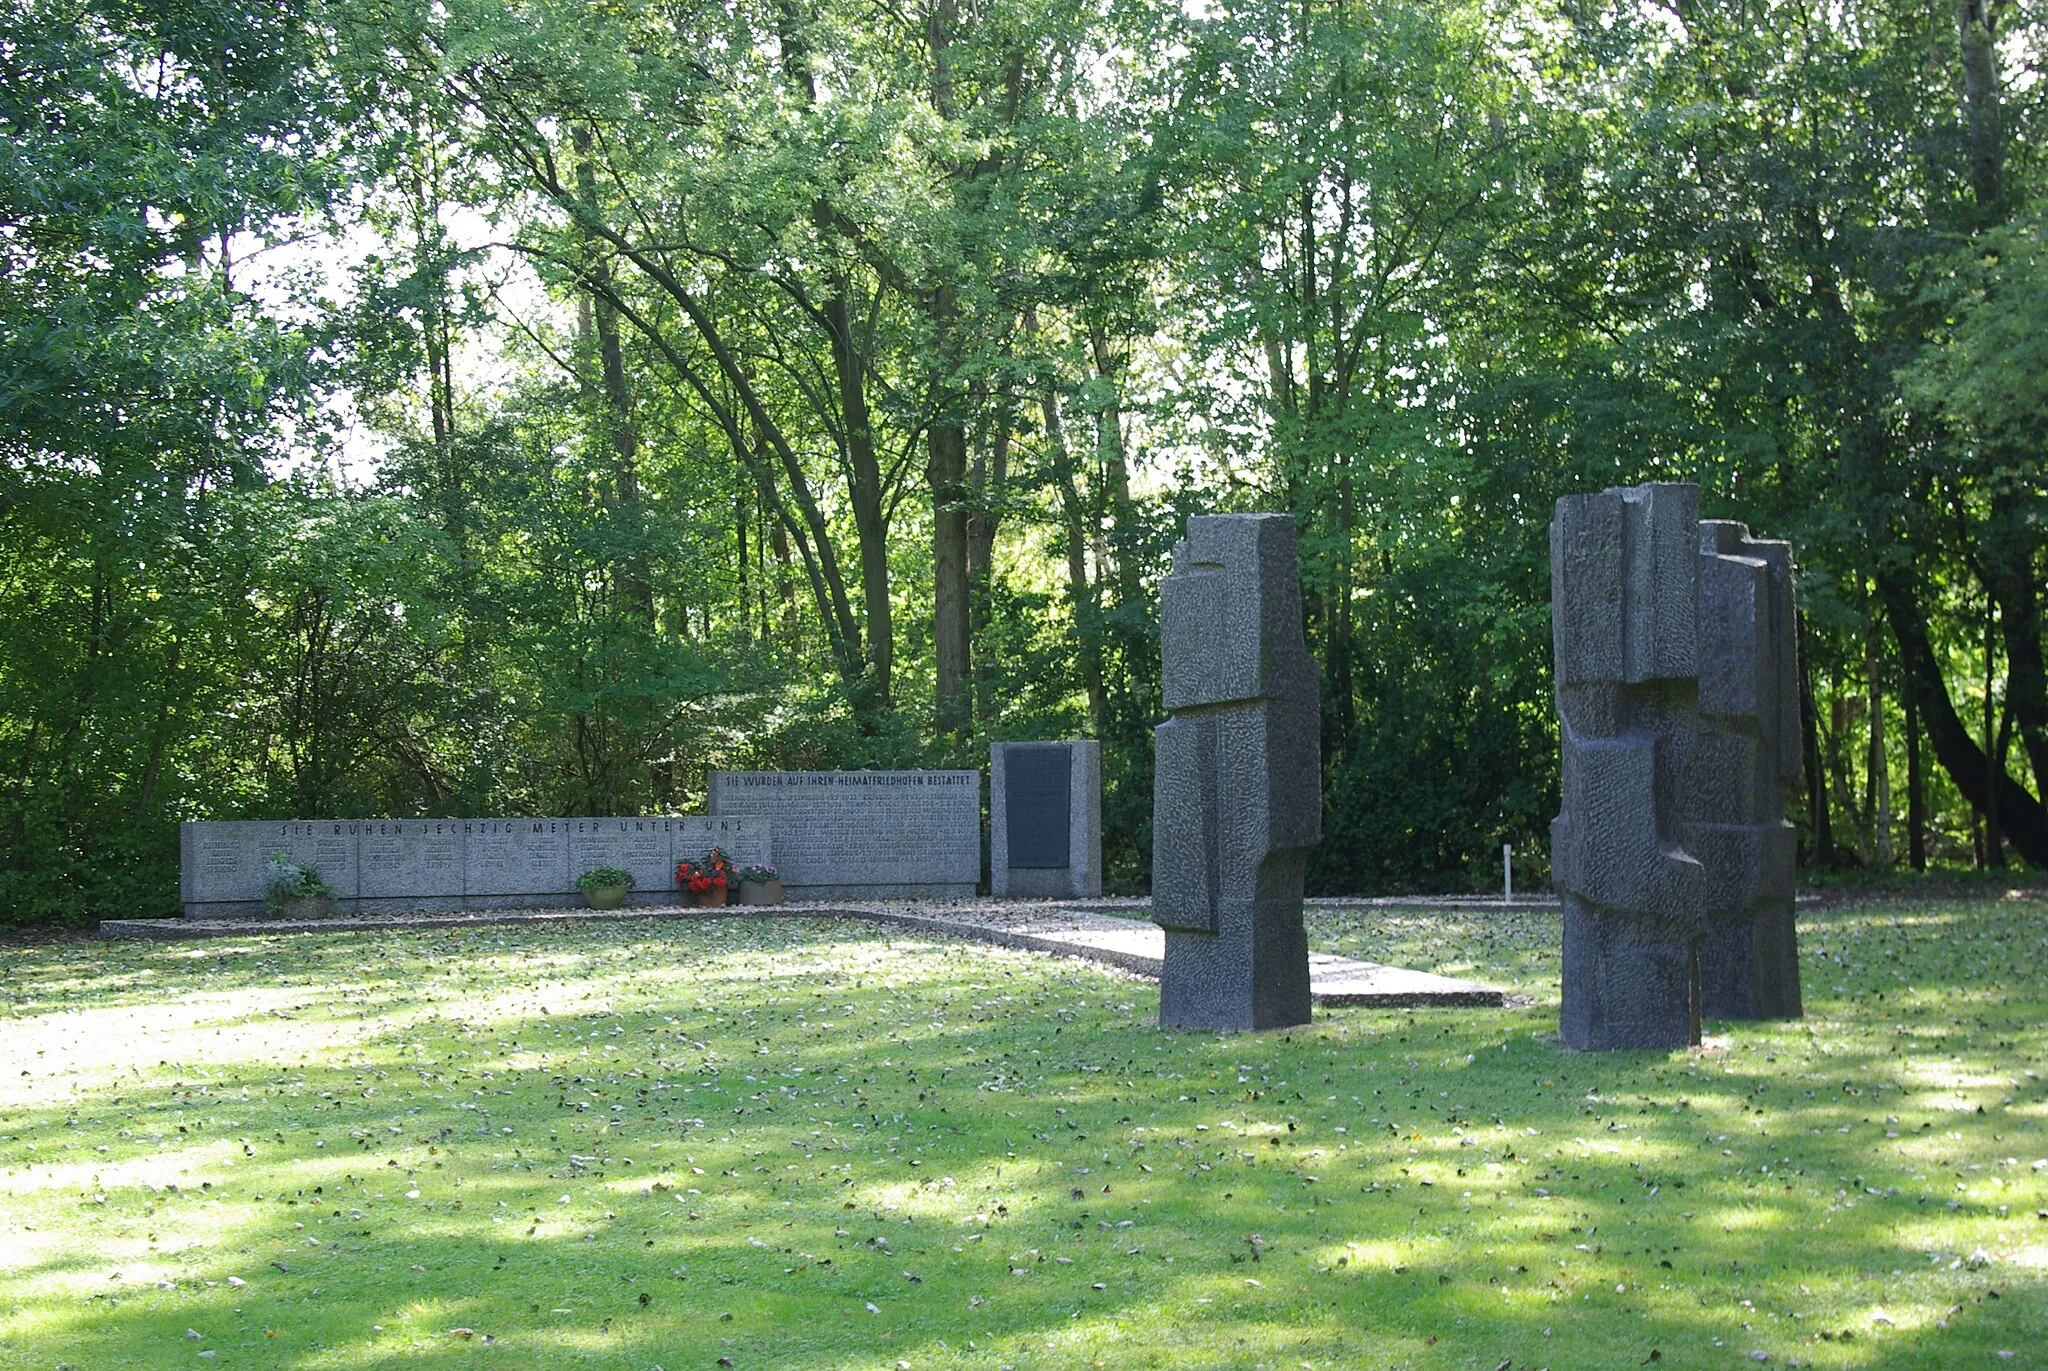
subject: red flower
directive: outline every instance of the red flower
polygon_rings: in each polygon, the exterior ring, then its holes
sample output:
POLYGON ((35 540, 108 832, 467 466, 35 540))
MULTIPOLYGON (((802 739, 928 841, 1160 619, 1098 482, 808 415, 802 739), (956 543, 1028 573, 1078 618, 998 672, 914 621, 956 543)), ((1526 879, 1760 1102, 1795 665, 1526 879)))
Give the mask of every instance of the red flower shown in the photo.
POLYGON ((732 864, 721 850, 712 847, 700 862, 682 861, 676 865, 676 885, 694 894, 703 894, 713 889, 727 888, 733 869, 732 864))

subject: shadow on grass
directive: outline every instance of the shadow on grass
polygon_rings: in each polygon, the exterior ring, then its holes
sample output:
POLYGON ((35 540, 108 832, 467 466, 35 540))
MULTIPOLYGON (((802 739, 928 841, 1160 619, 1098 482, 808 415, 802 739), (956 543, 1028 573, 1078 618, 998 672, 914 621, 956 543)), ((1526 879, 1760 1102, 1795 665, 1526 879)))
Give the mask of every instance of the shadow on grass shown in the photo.
POLYGON ((2024 1065, 2044 1060, 2040 910, 1996 907, 1826 913, 1807 927, 1808 1021, 1720 1029, 1702 1053, 1572 1056, 1551 1045, 1555 1004, 1503 1012, 1338 1010, 1294 1034, 1238 1037, 1162 1033, 1146 1025, 1156 991, 1078 965, 879 932, 764 922, 529 935, 509 929, 395 938, 372 953, 339 937, 210 945, 205 959, 66 948, 7 982, 18 1012, 0 1026, 12 1060, 40 1051, 104 1067, 11 1083, 0 1130, 6 1221, 36 1240, 6 1266, 0 1337, 41 1364, 189 1364, 358 1367, 495 1358, 508 1365, 966 1366, 1578 1366, 1747 1364, 1750 1351, 1814 1366, 1947 1366, 2044 1344, 2042 1280, 2010 1254, 2041 1240, 2043 1095, 2024 1065), (102 1011, 151 1002, 192 1012, 151 1046, 122 1076, 102 1011))

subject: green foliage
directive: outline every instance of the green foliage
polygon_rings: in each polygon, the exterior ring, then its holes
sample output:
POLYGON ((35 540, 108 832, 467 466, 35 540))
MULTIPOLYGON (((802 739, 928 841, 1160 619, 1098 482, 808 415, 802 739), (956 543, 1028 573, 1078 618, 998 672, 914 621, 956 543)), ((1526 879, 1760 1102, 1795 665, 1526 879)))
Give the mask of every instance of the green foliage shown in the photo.
POLYGON ((2034 0, 1950 9, 1856 0, 1822 23, 1791 4, 1524 11, 1477 4, 922 4, 899 15, 827 0, 693 10, 541 3, 164 5, 24 0, 0 10, 0 575, 0 923, 171 911, 180 819, 329 814, 634 813, 699 808, 709 768, 980 765, 990 739, 1090 734, 1104 741, 1105 874, 1119 891, 1150 882, 1151 731, 1159 717, 1155 586, 1189 514, 1284 508, 1299 520, 1309 641, 1323 669, 1327 839, 1311 871, 1321 891, 1491 887, 1500 843, 1540 853, 1555 800, 1545 523, 1558 494, 1651 478, 1700 481, 1708 509, 1798 545, 1809 734, 1801 842, 1810 866, 1905 861, 1909 773, 1932 861, 2048 860, 2048 673, 2039 588, 2048 581, 2042 156, 2048 101, 2034 0))
POLYGON ((635 883, 631 872, 622 868, 610 867, 599 867, 583 872, 576 878, 575 885, 578 890, 585 891, 616 887, 632 887, 635 883))
POLYGON ((304 898, 331 897, 336 893, 331 885, 324 880, 312 866, 293 862, 285 853, 270 853, 266 861, 264 886, 266 906, 274 912, 287 901, 304 898))

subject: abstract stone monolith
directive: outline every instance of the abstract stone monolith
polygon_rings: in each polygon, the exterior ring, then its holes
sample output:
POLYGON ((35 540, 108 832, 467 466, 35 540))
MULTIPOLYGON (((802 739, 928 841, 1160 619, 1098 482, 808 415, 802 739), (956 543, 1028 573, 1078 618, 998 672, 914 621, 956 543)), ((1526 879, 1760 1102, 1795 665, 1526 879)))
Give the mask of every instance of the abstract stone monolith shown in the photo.
POLYGON ((1569 1047, 1588 1050, 1680 1047, 1699 1041, 1698 957, 1704 928, 1704 868, 1684 846, 1688 815, 1683 787, 1698 729, 1698 489, 1692 485, 1655 484, 1560 498, 1550 530, 1556 699, 1560 718, 1562 809, 1552 828, 1553 880, 1564 907, 1561 1036, 1569 1047))
POLYGON ((1166 930, 1159 1022, 1170 1027, 1265 1029, 1304 1024, 1311 1018, 1310 977, 1302 910, 1306 858, 1321 836, 1319 676, 1305 643, 1294 522, 1284 514, 1192 517, 1161 593, 1163 703, 1172 716, 1156 730, 1152 917, 1166 930))
POLYGON ((1752 539, 1745 524, 1704 520, 1698 525, 1699 728, 1686 785, 1685 847, 1703 866, 1706 928, 1700 956, 1701 1010, 1708 1018, 1753 1019, 1797 1018, 1801 1010, 1794 917, 1795 833, 1784 817, 1787 793, 1802 767, 1791 544, 1752 539))

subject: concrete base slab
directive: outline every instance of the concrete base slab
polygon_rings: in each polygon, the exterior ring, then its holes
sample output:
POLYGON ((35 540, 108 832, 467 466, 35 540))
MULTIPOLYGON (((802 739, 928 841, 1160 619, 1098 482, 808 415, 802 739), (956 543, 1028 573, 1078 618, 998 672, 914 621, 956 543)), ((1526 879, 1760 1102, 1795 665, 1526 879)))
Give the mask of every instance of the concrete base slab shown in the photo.
MULTIPOLYGON (((911 931, 1089 960, 1154 980, 1160 976, 1165 946, 1165 931, 1145 919, 1119 917, 1072 905, 976 900, 953 902, 802 902, 776 906, 729 906, 720 908, 640 907, 609 911, 557 909, 339 918, 315 921, 207 919, 103 920, 97 928, 101 938, 189 939, 536 923, 607 922, 644 919, 791 918, 848 918, 911 931)), ((1505 1003, 1502 992, 1474 982, 1336 956, 1310 954, 1311 994, 1315 1003, 1330 1006, 1422 1007, 1431 1006, 1499 1007, 1505 1003)))

